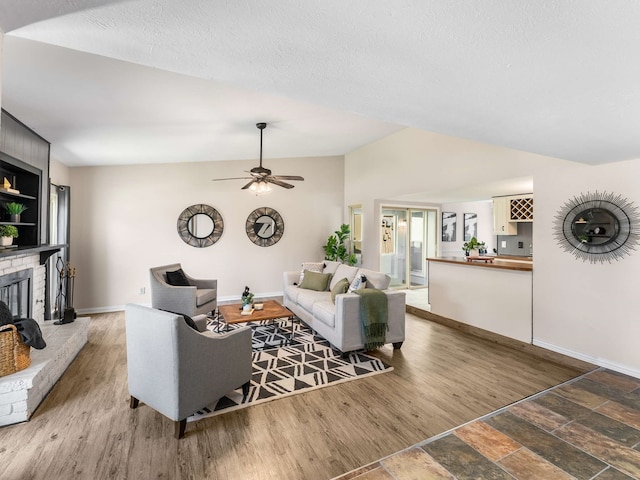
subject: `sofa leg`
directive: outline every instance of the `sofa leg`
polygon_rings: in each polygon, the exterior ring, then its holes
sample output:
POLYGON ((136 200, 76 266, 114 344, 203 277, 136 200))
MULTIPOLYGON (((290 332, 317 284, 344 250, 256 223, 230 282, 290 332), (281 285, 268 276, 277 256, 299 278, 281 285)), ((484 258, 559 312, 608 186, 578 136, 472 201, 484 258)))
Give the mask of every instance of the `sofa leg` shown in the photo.
POLYGON ((130 408, 133 409, 137 408, 139 404, 139 399, 136 398, 132 396, 130 398, 130 408))
POLYGON ((404 342, 397 342, 393 343, 393 348, 396 349, 400 349, 402 347, 403 343, 404 342))
POLYGON ((183 438, 185 433, 187 420, 183 419, 184 420, 176 421, 175 424, 175 439, 179 439, 183 438))
POLYGON ((248 395, 249 394, 250 382, 246 382, 246 383, 242 385, 243 400, 244 398, 245 400, 248 395))

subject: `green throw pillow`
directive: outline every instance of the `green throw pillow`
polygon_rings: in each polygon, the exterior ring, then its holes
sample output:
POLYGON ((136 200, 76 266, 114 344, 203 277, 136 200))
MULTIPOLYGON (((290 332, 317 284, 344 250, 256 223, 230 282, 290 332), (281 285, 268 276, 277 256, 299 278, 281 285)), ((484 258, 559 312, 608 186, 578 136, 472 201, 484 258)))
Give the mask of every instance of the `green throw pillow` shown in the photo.
POLYGON ((300 288, 318 291, 326 291, 328 286, 331 279, 331 274, 327 273, 328 274, 305 270, 304 275, 302 281, 299 286, 300 288))
POLYGON ((334 286, 331 291, 331 298, 333 303, 335 304, 335 299, 336 295, 345 293, 347 292, 350 285, 350 281, 346 278, 342 278, 344 279, 339 280, 334 286))

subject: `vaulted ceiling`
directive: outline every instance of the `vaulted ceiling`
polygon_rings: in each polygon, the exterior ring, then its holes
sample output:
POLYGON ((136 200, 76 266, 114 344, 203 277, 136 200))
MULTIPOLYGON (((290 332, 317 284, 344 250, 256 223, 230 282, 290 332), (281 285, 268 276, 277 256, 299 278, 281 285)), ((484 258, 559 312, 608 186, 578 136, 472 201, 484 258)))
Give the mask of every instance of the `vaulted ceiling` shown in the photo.
POLYGON ((640 2, 621 0, 540 1, 468 0, 412 1, 352 0, 295 1, 127 0, 0 0, 0 28, 5 32, 2 56, 2 106, 52 142, 52 156, 69 165, 97 165, 257 158, 258 133, 254 123, 264 121, 271 124, 265 134, 265 158, 344 154, 407 126, 590 164, 640 158, 640 2))

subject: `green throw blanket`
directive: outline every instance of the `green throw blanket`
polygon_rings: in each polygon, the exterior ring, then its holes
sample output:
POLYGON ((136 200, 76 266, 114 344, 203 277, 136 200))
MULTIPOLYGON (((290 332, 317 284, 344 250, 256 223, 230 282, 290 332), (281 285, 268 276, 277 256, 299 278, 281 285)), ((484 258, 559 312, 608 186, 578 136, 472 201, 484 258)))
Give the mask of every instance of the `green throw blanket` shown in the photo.
POLYGON ((379 347, 385 344, 385 339, 388 328, 387 320, 388 316, 388 311, 387 296, 382 290, 367 288, 353 291, 361 297, 360 306, 360 311, 361 323, 365 340, 364 350, 371 350, 379 347))

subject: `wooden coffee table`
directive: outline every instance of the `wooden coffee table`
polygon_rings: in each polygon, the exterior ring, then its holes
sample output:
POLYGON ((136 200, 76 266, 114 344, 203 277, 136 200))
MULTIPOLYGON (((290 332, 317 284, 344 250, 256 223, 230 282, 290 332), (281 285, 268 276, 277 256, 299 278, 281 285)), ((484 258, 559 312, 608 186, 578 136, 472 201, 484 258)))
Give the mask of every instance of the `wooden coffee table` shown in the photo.
POLYGON ((293 313, 276 301, 272 300, 263 301, 263 310, 255 310, 249 315, 242 315, 242 307, 240 303, 223 305, 218 307, 219 316, 222 317, 227 326, 238 323, 258 321, 274 321, 282 318, 291 320, 291 334, 288 342, 293 341, 294 331, 293 327, 295 316, 293 313))

